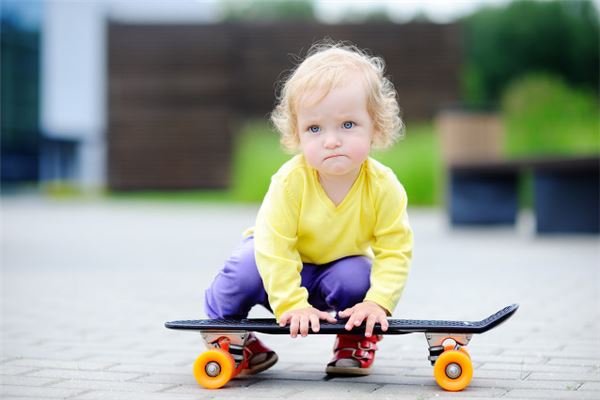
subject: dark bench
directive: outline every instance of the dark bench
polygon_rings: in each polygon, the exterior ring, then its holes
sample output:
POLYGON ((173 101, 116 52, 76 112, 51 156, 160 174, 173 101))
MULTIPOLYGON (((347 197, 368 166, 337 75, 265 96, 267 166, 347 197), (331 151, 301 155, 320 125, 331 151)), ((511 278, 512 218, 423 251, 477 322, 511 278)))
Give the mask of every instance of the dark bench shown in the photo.
POLYGON ((449 196, 448 203, 450 220, 453 225, 513 225, 516 221, 518 210, 518 184, 520 173, 531 172, 533 176, 534 202, 534 211, 536 219, 536 229, 538 233, 600 233, 600 155, 589 157, 569 158, 565 157, 500 161, 485 163, 456 164, 449 167, 449 196))
POLYGON ((542 233, 600 233, 600 157, 589 157, 574 159, 547 159, 530 161, 528 165, 533 172, 534 198, 534 204, 537 232, 542 233))
POLYGON ((449 192, 448 204, 450 220, 453 225, 511 225, 515 223, 518 211, 518 196, 517 189, 518 177, 521 165, 515 162, 494 162, 485 164, 481 163, 449 166, 448 186, 449 192))

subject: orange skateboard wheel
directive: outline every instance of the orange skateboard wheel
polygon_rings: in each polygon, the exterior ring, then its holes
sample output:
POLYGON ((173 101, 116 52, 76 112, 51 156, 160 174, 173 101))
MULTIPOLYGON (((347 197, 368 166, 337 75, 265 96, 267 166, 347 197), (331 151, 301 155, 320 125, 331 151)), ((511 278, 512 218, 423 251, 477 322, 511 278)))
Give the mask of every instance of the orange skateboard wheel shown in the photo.
POLYGON ((193 367, 193 372, 197 382, 202 386, 208 389, 217 389, 223 387, 233 376, 235 368, 235 363, 231 355, 226 351, 219 349, 211 349, 201 354, 196 360, 193 367))
MULTIPOLYGON (((470 354, 465 346, 460 346, 458 349, 458 351, 460 351, 468 355, 470 359, 470 354)), ((453 345, 446 345, 445 347, 444 345, 444 350, 447 351, 456 350, 455 347, 457 346, 453 345)))
POLYGON ((449 350, 451 351, 446 351, 439 356, 434 365, 434 376, 438 385, 448 391, 460 391, 466 388, 472 379, 473 371, 472 363, 468 354, 459 350, 449 350))

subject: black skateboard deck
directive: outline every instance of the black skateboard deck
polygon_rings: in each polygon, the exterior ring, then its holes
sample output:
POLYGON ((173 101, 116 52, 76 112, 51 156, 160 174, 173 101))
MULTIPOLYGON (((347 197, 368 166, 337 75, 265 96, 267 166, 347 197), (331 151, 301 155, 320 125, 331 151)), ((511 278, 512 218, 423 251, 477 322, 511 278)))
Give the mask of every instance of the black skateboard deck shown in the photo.
MULTIPOLYGON (((480 334, 496 327, 512 316, 518 308, 518 304, 513 304, 484 319, 477 321, 416 320, 402 319, 389 319, 389 329, 384 333, 377 323, 374 329, 374 334, 385 334, 389 335, 421 332, 426 333, 447 333, 480 334)), ((289 334, 289 326, 282 327, 273 319, 246 319, 238 320, 216 319, 205 319, 203 320, 187 320, 166 322, 165 326, 170 329, 206 331, 250 331, 268 334, 289 334)), ((344 329, 345 321, 341 320, 335 323, 320 322, 320 330, 317 334, 345 334, 352 333, 357 334, 364 333, 364 326, 357 327, 350 331, 344 329)), ((315 334, 310 330, 308 334, 315 334)))

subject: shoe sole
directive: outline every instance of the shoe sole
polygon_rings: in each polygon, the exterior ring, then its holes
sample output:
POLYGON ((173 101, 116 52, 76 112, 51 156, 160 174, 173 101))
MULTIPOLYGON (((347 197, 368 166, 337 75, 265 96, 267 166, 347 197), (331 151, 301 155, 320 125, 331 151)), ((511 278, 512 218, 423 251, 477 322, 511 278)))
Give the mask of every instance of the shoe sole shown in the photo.
POLYGON ((371 368, 348 367, 344 367, 328 366, 326 369, 326 373, 332 375, 355 376, 365 376, 371 374, 371 368))
POLYGON ((271 353, 273 354, 261 363, 257 364, 250 368, 243 369, 238 376, 247 376, 256 374, 261 372, 273 366, 278 361, 278 357, 276 353, 271 353))

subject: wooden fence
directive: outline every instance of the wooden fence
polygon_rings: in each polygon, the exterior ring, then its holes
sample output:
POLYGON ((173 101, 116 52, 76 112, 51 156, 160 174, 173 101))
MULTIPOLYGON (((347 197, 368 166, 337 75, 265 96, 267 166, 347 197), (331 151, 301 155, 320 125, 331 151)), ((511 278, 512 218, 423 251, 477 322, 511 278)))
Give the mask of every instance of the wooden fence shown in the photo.
POLYGON ((109 79, 108 102, 108 183, 111 190, 168 189, 191 189, 228 186, 229 182, 233 128, 237 120, 250 116, 266 118, 274 105, 276 84, 307 50, 313 42, 325 38, 349 41, 385 59, 388 74, 396 86, 404 118, 408 120, 420 120, 432 117, 441 104, 458 102, 459 98, 459 80, 462 55, 460 26, 455 24, 440 25, 427 23, 395 24, 378 23, 331 25, 312 23, 288 22, 282 23, 228 23, 213 25, 129 25, 110 23, 108 29, 108 73, 109 79))

